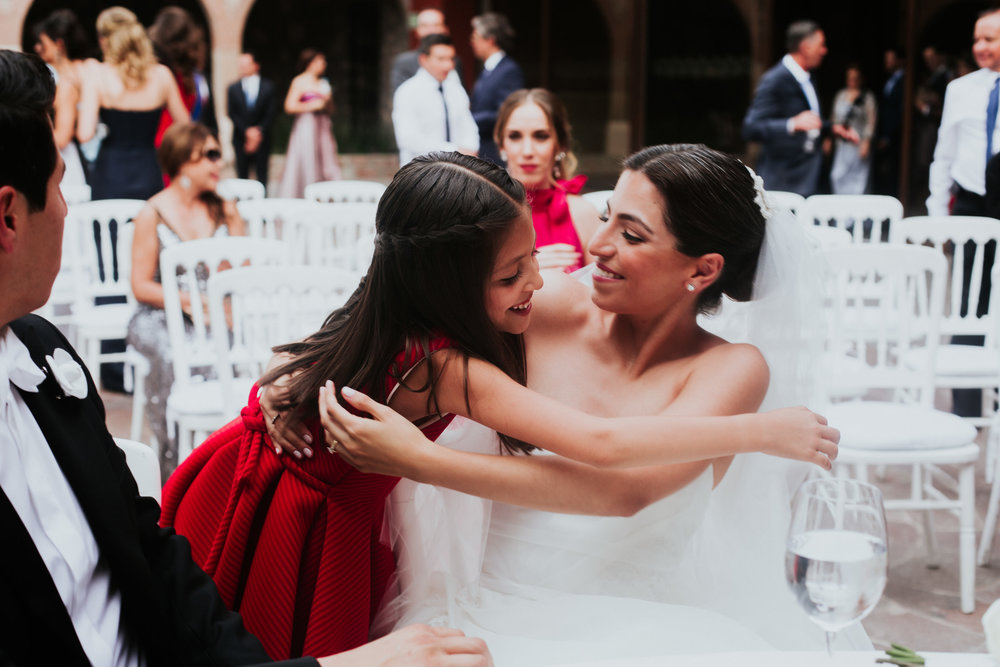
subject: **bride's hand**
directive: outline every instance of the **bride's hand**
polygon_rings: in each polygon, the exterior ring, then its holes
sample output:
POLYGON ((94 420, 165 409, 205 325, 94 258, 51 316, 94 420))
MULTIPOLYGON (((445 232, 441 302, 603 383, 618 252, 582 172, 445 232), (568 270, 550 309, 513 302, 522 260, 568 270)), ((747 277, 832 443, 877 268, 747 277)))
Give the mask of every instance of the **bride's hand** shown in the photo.
POLYGON ((430 444, 416 426, 392 409, 375 401, 363 393, 345 387, 340 391, 347 403, 360 412, 370 414, 371 418, 361 417, 351 413, 337 401, 333 383, 329 381, 320 389, 319 412, 327 445, 350 464, 362 472, 401 476, 406 476, 421 445, 430 444))
POLYGON ((299 420, 293 417, 294 411, 281 412, 277 409, 276 404, 283 401, 287 382, 290 376, 282 376, 270 384, 261 386, 258 392, 258 400, 267 431, 276 452, 280 455, 283 451, 297 458, 310 458, 314 455, 311 448, 312 442, 312 437, 307 427, 299 420))
POLYGON ((756 415, 759 428, 753 435, 756 445, 753 449, 771 455, 813 463, 826 470, 832 469, 832 460, 837 457, 840 434, 838 430, 828 425, 826 418, 804 407, 799 406, 774 410, 756 415))

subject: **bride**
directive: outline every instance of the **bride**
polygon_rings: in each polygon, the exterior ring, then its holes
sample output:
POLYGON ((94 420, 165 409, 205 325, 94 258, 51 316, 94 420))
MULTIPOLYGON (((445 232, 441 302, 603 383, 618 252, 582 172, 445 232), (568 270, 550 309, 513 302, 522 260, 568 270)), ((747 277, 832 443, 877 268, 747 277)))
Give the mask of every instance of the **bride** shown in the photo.
MULTIPOLYGON (((464 420, 444 432, 435 448, 409 422, 358 392, 344 388, 345 401, 376 419, 356 418, 337 404, 330 389, 320 395, 326 439, 340 442, 337 452, 364 471, 397 475, 499 501, 491 503, 423 484, 400 485, 394 495, 393 526, 400 576, 400 595, 382 617, 390 624, 423 621, 448 623, 485 638, 499 664, 542 664, 647 655, 761 648, 820 648, 823 634, 809 623, 783 584, 782 565, 790 488, 804 472, 769 457, 748 455, 666 466, 601 471, 554 455, 485 457, 500 451, 492 433, 464 420)), ((799 326, 809 322, 798 307, 817 293, 777 257, 810 259, 807 245, 789 246, 795 228, 765 222, 761 185, 737 159, 701 146, 650 147, 630 157, 609 204, 609 213, 588 247, 596 260, 591 287, 560 275, 546 276, 546 287, 534 295, 531 325, 525 335, 529 387, 570 406, 600 416, 671 414, 694 416, 752 412, 760 408, 769 387, 769 368, 759 347, 728 342, 704 329, 697 315, 715 311, 724 294, 737 302, 758 296, 748 309, 727 301, 726 330, 756 340, 764 329, 768 361, 778 374, 768 402, 772 407, 808 389, 800 363, 819 336, 799 326)), ((849 646, 871 647, 860 630, 842 635, 849 646)))

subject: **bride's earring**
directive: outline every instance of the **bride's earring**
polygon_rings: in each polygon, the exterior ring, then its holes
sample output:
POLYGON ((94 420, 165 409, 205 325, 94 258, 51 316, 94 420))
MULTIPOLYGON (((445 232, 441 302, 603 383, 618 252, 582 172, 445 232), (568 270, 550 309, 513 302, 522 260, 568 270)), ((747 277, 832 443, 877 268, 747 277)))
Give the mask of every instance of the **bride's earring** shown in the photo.
POLYGON ((696 291, 696 286, 692 283, 687 283, 686 286, 687 291, 692 292, 696 291))

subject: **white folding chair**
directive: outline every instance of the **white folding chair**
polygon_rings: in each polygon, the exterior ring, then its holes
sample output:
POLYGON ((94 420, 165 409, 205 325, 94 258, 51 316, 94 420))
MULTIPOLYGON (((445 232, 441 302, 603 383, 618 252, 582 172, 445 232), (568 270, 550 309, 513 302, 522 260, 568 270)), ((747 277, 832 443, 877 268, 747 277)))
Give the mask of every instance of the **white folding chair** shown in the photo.
POLYGON ((125 353, 101 353, 101 341, 123 339, 135 307, 130 281, 132 226, 131 221, 146 203, 140 200, 98 200, 69 207, 64 234, 64 252, 69 252, 75 293, 69 322, 77 345, 92 375, 99 379, 101 363, 126 362, 125 353), (98 304, 97 300, 114 302, 98 304))
POLYGON ((63 195, 65 202, 69 206, 91 201, 91 188, 87 185, 77 185, 61 184, 60 189, 63 195))
POLYGON ((237 202, 237 208, 247 227, 247 236, 254 238, 283 239, 285 227, 290 221, 299 221, 314 215, 317 208, 323 205, 313 200, 290 198, 266 198, 245 200, 237 202))
POLYGON ((805 201, 805 197, 797 193, 793 192, 773 190, 765 190, 765 204, 774 211, 786 211, 796 218, 805 201))
POLYGON ((361 243, 368 243, 375 233, 375 219, 377 204, 373 203, 352 202, 318 204, 305 215, 287 220, 283 230, 283 240, 288 244, 292 264, 318 266, 326 266, 354 271, 367 270, 359 265, 363 258, 358 249, 361 243))
POLYGON ((213 326, 212 335, 216 356, 216 368, 226 414, 236 415, 245 403, 251 386, 263 373, 272 355, 272 348, 276 345, 300 339, 318 330, 330 313, 341 306, 358 286, 359 276, 353 272, 325 267, 252 266, 236 268, 213 275, 208 282, 208 295, 210 318, 213 322, 230 321, 231 330, 213 326))
POLYGON ((825 370, 825 388, 831 403, 820 410, 841 433, 837 472, 866 480, 868 466, 902 465, 911 468, 910 497, 885 500, 886 510, 922 510, 929 566, 936 564, 936 540, 930 511, 949 510, 959 517, 960 585, 961 610, 967 614, 974 610, 975 552, 974 470, 979 454, 975 428, 955 415, 933 409, 935 355, 937 350, 946 271, 945 257, 935 249, 897 244, 858 244, 822 252, 831 269, 827 283, 828 325, 826 349, 830 362, 825 370), (942 465, 957 467, 957 479, 943 471, 942 465), (862 394, 864 398, 837 402, 842 397, 862 394), (923 364, 906 363, 907 359, 923 359, 923 364), (850 359, 850 363, 837 363, 838 356, 850 359))
POLYGON ((582 198, 586 200, 596 208, 600 214, 604 214, 608 206, 608 201, 614 190, 601 190, 581 194, 582 198))
POLYGON ((323 181, 307 185, 304 191, 304 198, 324 202, 342 203, 347 202, 364 202, 377 203, 387 187, 379 182, 356 180, 340 180, 338 181, 323 181))
POLYGON ((798 212, 798 219, 807 225, 833 226, 851 231, 855 243, 893 241, 896 226, 903 216, 903 208, 901 203, 893 197, 880 195, 813 195, 805 200, 798 212))
POLYGON ((161 500, 161 476, 158 458, 153 448, 141 442, 132 439, 114 438, 116 445, 122 450, 126 457, 126 462, 137 484, 140 495, 151 497, 159 504, 161 500))
POLYGON ((265 185, 259 181, 251 179, 229 178, 219 180, 216 190, 220 197, 226 200, 232 200, 237 202, 265 198, 265 185))
MULTIPOLYGON (((160 255, 160 270, 164 293, 164 306, 175 379, 166 403, 167 420, 177 437, 178 464, 192 451, 196 437, 206 436, 235 415, 225 413, 219 381, 209 378, 215 363, 215 351, 211 341, 206 313, 208 305, 206 289, 208 279, 219 270, 249 264, 254 266, 282 264, 288 254, 281 241, 240 237, 223 237, 189 241, 164 248, 160 255), (192 325, 190 335, 185 326, 186 315, 181 306, 181 293, 187 294, 190 305, 187 314, 192 325)), ((212 323, 226 329, 226 321, 212 323)))
POLYGON ((1000 240, 1000 220, 986 217, 951 216, 922 216, 902 219, 899 229, 900 240, 919 245, 927 244, 950 256, 950 270, 947 282, 947 296, 940 332, 943 337, 962 335, 983 336, 985 345, 952 344, 943 342, 939 347, 935 369, 935 386, 945 388, 979 388, 983 390, 983 416, 967 419, 976 426, 986 426, 991 422, 995 392, 1000 383, 1000 352, 996 332, 998 315, 997 308, 991 307, 980 317, 977 312, 984 270, 984 253, 987 243, 1000 240), (969 306, 963 311, 962 296, 965 272, 968 267, 970 271, 969 290, 966 302, 969 306))
POLYGON ((818 251, 823 249, 850 246, 853 242, 851 233, 846 230, 841 228, 813 225, 805 228, 807 238, 814 249, 818 251))

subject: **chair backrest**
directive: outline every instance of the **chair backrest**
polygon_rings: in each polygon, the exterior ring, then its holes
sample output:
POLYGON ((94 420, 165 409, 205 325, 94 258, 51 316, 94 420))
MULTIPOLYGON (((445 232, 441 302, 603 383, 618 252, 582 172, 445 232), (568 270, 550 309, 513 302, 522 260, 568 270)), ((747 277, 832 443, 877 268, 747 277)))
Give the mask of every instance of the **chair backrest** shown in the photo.
POLYGON ((130 279, 131 249, 131 222, 146 203, 141 200, 120 199, 116 200, 98 200, 69 206, 65 227, 63 243, 63 266, 69 266, 74 276, 76 295, 74 301, 74 310, 84 310, 93 307, 95 298, 118 297, 132 299, 130 279))
POLYGON ((281 241, 240 237, 215 237, 184 242, 164 248, 160 255, 160 270, 164 296, 164 307, 170 344, 170 353, 173 361, 175 385, 189 383, 204 376, 204 370, 213 366, 215 356, 206 315, 208 309, 207 280, 218 271, 248 264, 253 266, 285 264, 287 249, 281 241), (182 311, 182 293, 189 305, 182 311), (190 333, 185 323, 190 322, 190 333))
POLYGON ((237 208, 247 227, 247 236, 257 238, 282 239, 286 225, 291 221, 297 221, 315 215, 317 208, 323 205, 313 200, 289 198, 264 198, 238 201, 237 208))
POLYGON ((855 243, 870 242, 885 242, 894 240, 895 228, 903 216, 903 208, 899 200, 893 197, 881 195, 815 195, 807 198, 799 210, 798 217, 804 224, 817 224, 823 226, 833 226, 850 231, 855 243))
POLYGON ((360 276, 353 272, 325 267, 251 266, 220 272, 208 279, 208 294, 211 321, 231 321, 231 330, 213 326, 212 335, 216 356, 216 368, 226 406, 226 414, 236 414, 246 400, 249 388, 264 372, 275 345, 298 340, 319 329, 330 312, 342 306, 358 286, 360 276))
POLYGON ((217 192, 219 196, 226 200, 233 200, 238 202, 247 200, 262 199, 266 196, 265 185, 259 181, 251 179, 228 178, 220 180, 217 186, 217 192))
POLYGON ((833 227, 812 225, 805 228, 807 238, 814 249, 819 250, 829 248, 849 246, 853 243, 852 234, 844 229, 833 227))
POLYGON ((359 244, 370 241, 375 232, 376 203, 353 202, 317 204, 304 215, 287 221, 283 229, 283 239, 289 246, 291 263, 299 265, 326 266, 354 271, 368 268, 359 266, 359 244))
POLYGON ((928 407, 933 406, 934 364, 937 352, 946 263, 944 256, 934 249, 900 244, 855 244, 823 251, 830 273, 826 281, 827 331, 826 343, 827 363, 825 382, 829 397, 855 396, 873 391, 886 392, 875 396, 884 399, 920 403, 928 407))
POLYGON ((769 208, 775 211, 787 211, 794 216, 797 216, 805 201, 805 197, 797 193, 793 192, 773 190, 767 190, 765 193, 765 202, 769 208))
POLYGON ((917 216, 903 219, 899 226, 899 240, 918 245, 929 245, 951 257, 950 268, 946 289, 947 296, 941 328, 942 335, 984 335, 992 339, 994 328, 992 320, 1000 316, 993 307, 981 317, 977 312, 985 266, 984 257, 988 243, 992 240, 994 247, 1000 238, 1000 220, 987 217, 963 216, 917 216), (963 287, 968 284, 968 297, 963 301, 963 287))
POLYGON ((582 195, 581 196, 595 207, 601 215, 607 210, 608 200, 613 193, 613 190, 601 190, 599 191, 589 192, 582 195))
POLYGON ((304 198, 322 202, 366 202, 377 203, 387 187, 379 182, 356 180, 340 180, 338 181, 323 181, 307 185, 304 191, 304 198))
POLYGON ((123 438, 115 438, 115 443, 124 453, 126 457, 126 462, 137 484, 140 495, 151 497, 159 503, 161 502, 161 475, 158 457, 151 447, 143 443, 123 438))
POLYGON ((87 185, 79 185, 61 184, 60 189, 63 195, 65 202, 69 206, 86 202, 91 201, 91 188, 87 185))

